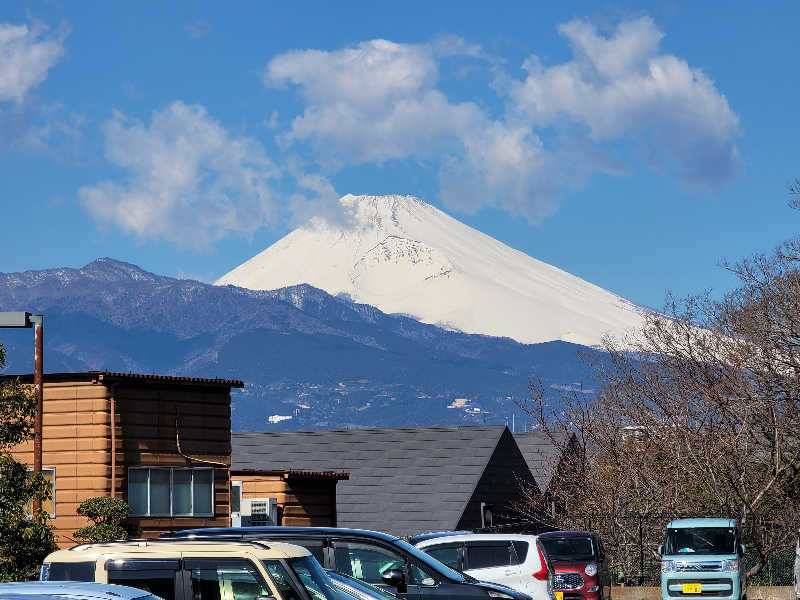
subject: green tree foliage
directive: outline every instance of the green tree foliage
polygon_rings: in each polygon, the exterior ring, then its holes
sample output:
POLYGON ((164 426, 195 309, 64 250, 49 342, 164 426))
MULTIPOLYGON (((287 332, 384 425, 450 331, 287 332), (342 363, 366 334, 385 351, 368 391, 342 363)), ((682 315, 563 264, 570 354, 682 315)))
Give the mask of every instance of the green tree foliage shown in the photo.
MULTIPOLYGON (((47 524, 48 515, 43 510, 33 515, 29 514, 34 499, 46 500, 51 497, 51 485, 39 474, 30 472, 27 466, 15 460, 9 451, 12 447, 32 438, 35 407, 35 398, 29 388, 16 381, 0 382, 0 581, 11 581, 31 579, 37 576, 39 567, 46 555, 56 549, 53 534, 47 524)), ((0 344, 0 369, 5 365, 5 350, 0 344)))
POLYGON ((92 542, 102 542, 127 539, 130 529, 123 524, 132 510, 129 504, 118 498, 106 497, 95 497, 86 500, 80 505, 77 511, 79 515, 84 516, 91 520, 92 524, 78 529, 74 534, 76 538, 92 542))

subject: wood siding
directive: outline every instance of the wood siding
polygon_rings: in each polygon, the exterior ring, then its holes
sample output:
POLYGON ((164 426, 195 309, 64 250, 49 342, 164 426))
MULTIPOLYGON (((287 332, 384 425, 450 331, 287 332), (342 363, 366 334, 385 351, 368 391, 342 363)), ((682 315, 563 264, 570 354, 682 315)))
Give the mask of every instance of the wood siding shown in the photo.
MULTIPOLYGON (((162 531, 176 528, 230 525, 230 394, 227 386, 173 385, 159 382, 125 381, 107 385, 95 378, 78 381, 74 377, 67 381, 44 381, 43 443, 43 467, 55 469, 55 517, 50 523, 60 547, 68 547, 80 541, 73 539, 73 531, 88 524, 88 520, 76 514, 81 502, 92 497, 110 495, 112 487, 111 416, 112 394, 115 402, 115 485, 117 497, 127 499, 127 468, 135 466, 214 467, 214 517, 134 518, 144 537, 155 537, 162 531), (177 450, 178 440, 184 456, 177 450)), ((29 465, 33 464, 33 441, 14 448, 13 456, 29 465)))
MULTIPOLYGON (((89 381, 88 382, 45 383, 43 394, 43 436, 42 465, 55 468, 55 519, 50 521, 58 544, 63 547, 76 543, 72 536, 73 531, 89 523, 86 518, 77 515, 77 509, 81 502, 91 497, 108 495, 110 490, 111 454, 111 436, 110 407, 107 388, 102 384, 89 381)), ((33 441, 17 446, 13 453, 17 460, 33 466, 33 441)))
POLYGON ((227 387, 211 388, 188 386, 143 385, 128 382, 116 384, 115 394, 118 429, 117 436, 121 443, 121 449, 117 457, 117 490, 121 496, 126 497, 128 468, 140 466, 161 467, 214 467, 214 517, 144 517, 132 519, 141 529, 143 537, 155 537, 161 532, 176 528, 215 527, 230 526, 230 473, 231 454, 230 431, 230 395, 227 387), (178 441, 183 455, 178 451, 178 441))
POLYGON ((336 480, 326 479, 311 479, 289 478, 276 474, 274 475, 234 475, 230 478, 234 481, 242 481, 242 498, 275 498, 278 506, 278 524, 286 526, 336 526, 336 480))

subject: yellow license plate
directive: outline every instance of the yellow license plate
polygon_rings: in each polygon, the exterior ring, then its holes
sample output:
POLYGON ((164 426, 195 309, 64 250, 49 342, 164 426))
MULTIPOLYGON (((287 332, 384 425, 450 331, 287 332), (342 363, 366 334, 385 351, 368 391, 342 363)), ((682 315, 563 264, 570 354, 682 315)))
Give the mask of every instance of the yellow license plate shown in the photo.
POLYGON ((698 594, 702 593, 702 584, 696 583, 689 583, 687 584, 683 584, 682 589, 683 594, 698 594))
POLYGON ((554 591, 554 595, 556 600, 564 600, 564 592, 562 591, 554 591))

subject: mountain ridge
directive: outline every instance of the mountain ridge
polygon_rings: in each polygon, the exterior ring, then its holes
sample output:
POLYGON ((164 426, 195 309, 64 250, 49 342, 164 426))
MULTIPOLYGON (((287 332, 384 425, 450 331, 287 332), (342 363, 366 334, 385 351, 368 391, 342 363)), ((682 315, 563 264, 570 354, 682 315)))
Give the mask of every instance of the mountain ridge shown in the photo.
POLYGON ((469 333, 508 337, 527 344, 559 339, 591 346, 599 345, 607 332, 619 337, 640 326, 645 309, 588 282, 512 248, 464 224, 422 200, 412 196, 345 196, 340 199, 340 221, 310 220, 217 280, 216 285, 232 284, 249 289, 268 290, 306 282, 333 295, 346 294, 355 301, 372 305, 387 313, 406 314, 422 322, 469 333))
MULTIPOLYGON (((45 313, 45 371, 111 370, 243 379, 248 385, 233 396, 233 424, 234 430, 418 425, 499 424, 512 415, 525 419, 511 398, 525 397, 530 379, 537 378, 556 395, 558 387, 580 383, 591 389, 591 370, 577 358, 578 351, 600 358, 600 352, 563 342, 524 346, 510 339, 448 331, 398 315, 387 315, 376 308, 336 297, 306 284, 265 292, 160 276, 106 257, 83 267, 0 274, 0 310, 27 310, 45 313), (293 417, 279 423, 268 422, 273 414, 293 417)), ((0 339, 8 348, 8 372, 20 373, 32 370, 30 331, 1 330, 0 339)))

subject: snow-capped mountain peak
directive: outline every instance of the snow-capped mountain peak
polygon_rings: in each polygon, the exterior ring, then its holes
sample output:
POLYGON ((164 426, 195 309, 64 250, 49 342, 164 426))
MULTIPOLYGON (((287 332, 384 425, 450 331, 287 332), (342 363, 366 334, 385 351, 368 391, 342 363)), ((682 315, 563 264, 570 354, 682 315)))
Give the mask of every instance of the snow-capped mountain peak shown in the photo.
POLYGON ((558 339, 588 345, 598 345, 605 333, 620 335, 641 324, 641 309, 618 296, 516 250, 460 222, 414 196, 345 196, 339 200, 343 215, 340 225, 314 218, 216 281, 217 285, 229 284, 252 289, 275 289, 304 282, 334 294, 346 294, 358 302, 374 305, 385 312, 407 314, 427 323, 467 332, 509 337, 528 344, 558 339))

